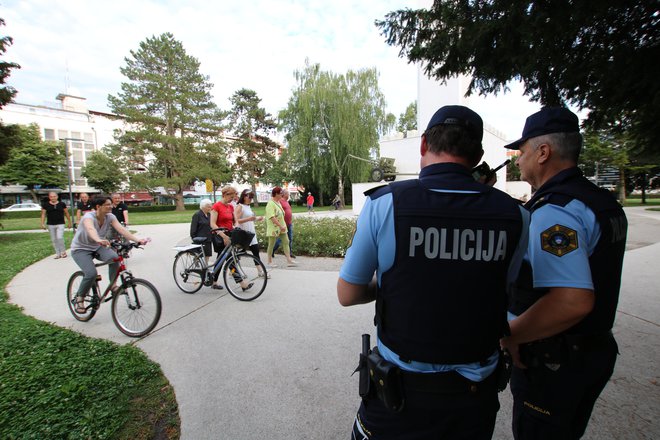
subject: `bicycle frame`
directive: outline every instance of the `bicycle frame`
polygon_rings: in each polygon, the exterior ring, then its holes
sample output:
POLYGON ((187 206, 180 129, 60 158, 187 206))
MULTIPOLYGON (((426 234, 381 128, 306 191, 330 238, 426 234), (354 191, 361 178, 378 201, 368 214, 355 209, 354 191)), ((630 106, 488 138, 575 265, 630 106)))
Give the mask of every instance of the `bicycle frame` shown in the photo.
POLYGON ((212 270, 208 270, 211 268, 206 261, 206 256, 203 245, 206 242, 202 243, 192 244, 184 247, 178 248, 178 253, 191 251, 192 250, 199 251, 202 257, 201 262, 203 266, 198 269, 193 269, 189 272, 199 273, 205 284, 209 285, 213 281, 208 281, 215 278, 220 272, 225 263, 229 260, 229 258, 235 259, 237 255, 240 255, 247 252, 244 250, 239 248, 231 243, 227 246, 225 246, 213 264, 212 270))
POLYGON ((133 277, 132 272, 129 271, 126 266, 124 256, 119 255, 111 261, 106 262, 96 263, 95 267, 100 267, 108 265, 112 263, 118 262, 119 265, 115 274, 111 281, 105 289, 102 294, 99 285, 99 274, 95 282, 99 296, 99 302, 108 302, 113 297, 106 298, 114 286, 116 286, 117 280, 121 278, 121 285, 123 285, 133 277))

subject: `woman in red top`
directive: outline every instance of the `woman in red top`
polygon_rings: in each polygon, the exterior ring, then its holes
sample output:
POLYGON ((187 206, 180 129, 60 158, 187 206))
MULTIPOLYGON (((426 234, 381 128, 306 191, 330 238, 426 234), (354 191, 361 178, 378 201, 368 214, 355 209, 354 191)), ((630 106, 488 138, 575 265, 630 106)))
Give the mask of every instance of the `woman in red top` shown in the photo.
MULTIPOLYGON (((230 231, 233 229, 235 221, 234 214, 234 205, 231 203, 237 194, 237 190, 230 186, 226 186, 221 189, 222 195, 222 199, 214 204, 212 207, 211 216, 211 228, 225 228, 230 231)), ((225 246, 230 245, 230 236, 218 230, 218 234, 221 236, 225 246)))
MULTIPOLYGON (((210 223, 211 229, 220 228, 225 228, 230 232, 233 228, 235 223, 234 210, 234 205, 231 203, 238 193, 236 189, 230 186, 226 186, 221 189, 222 199, 212 206, 210 223)), ((214 249, 218 255, 223 249, 231 243, 229 232, 217 231, 215 233, 221 237, 222 241, 213 240, 214 249)), ((214 279, 214 283, 212 287, 215 289, 222 289, 221 285, 217 284, 218 273, 214 279)))

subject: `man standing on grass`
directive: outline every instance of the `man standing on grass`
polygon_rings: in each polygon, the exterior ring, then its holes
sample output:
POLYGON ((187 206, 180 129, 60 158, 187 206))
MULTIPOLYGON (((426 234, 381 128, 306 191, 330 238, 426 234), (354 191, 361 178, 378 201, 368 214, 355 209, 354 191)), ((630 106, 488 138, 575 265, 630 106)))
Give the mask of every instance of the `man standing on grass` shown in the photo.
POLYGON ((315 200, 311 192, 308 192, 308 195, 306 201, 308 212, 309 213, 313 213, 314 211, 314 202, 315 200))

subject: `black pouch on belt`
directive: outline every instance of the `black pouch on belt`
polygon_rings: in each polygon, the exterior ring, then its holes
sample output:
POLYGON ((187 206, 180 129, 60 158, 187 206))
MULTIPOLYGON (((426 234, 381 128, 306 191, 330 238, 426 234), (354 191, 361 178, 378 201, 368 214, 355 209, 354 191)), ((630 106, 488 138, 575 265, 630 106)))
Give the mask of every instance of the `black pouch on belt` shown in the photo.
POLYGON ((520 348, 521 361, 529 367, 538 367, 545 363, 556 364, 560 364, 566 361, 566 351, 564 341, 561 336, 554 336, 549 338, 531 342, 526 344, 522 344, 520 348))
POLYGON ((367 356, 367 364, 372 388, 381 402, 390 410, 396 412, 400 412, 404 406, 404 401, 401 371, 398 367, 382 358, 378 352, 377 348, 374 348, 371 353, 367 356))

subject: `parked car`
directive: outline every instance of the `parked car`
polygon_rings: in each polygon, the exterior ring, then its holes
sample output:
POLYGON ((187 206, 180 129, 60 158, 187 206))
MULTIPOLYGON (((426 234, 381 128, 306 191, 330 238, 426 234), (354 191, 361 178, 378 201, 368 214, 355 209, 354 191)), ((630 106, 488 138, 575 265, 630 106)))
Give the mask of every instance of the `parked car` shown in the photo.
POLYGON ((18 203, 20 204, 15 204, 10 206, 10 207, 3 209, 0 210, 0 211, 5 212, 29 211, 41 211, 41 206, 35 203, 18 203))

